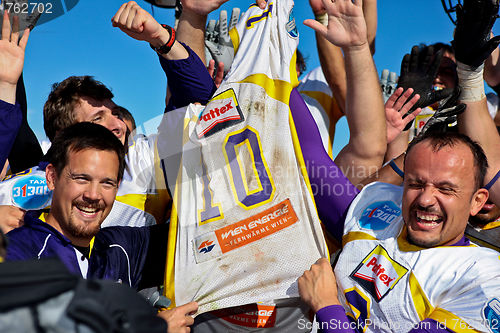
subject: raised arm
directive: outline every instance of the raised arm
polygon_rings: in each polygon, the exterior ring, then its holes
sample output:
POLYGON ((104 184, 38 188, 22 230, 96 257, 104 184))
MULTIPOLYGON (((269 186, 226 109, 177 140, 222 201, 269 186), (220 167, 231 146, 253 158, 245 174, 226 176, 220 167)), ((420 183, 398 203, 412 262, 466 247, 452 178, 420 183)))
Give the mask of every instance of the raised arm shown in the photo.
POLYGON ((8 12, 6 10, 3 15, 2 32, 2 37, 0 41, 0 99, 2 102, 0 110, 0 164, 2 168, 12 147, 22 121, 22 115, 19 105, 14 105, 16 102, 16 89, 18 81, 23 69, 24 61, 24 55, 29 35, 29 29, 24 30, 23 37, 19 38, 19 18, 14 15, 13 22, 13 29, 12 31, 8 12))
POLYGON ((205 27, 207 20, 207 15, 211 12, 217 9, 224 3, 229 0, 182 0, 183 10, 179 20, 177 32, 178 32, 178 40, 190 46, 193 50, 201 59, 205 65, 209 65, 206 62, 204 39, 205 41, 205 27))
POLYGON ((182 44, 175 39, 171 40, 170 31, 164 28, 147 12, 141 8, 133 1, 122 5, 112 19, 113 25, 120 28, 124 32, 131 37, 137 40, 143 40, 148 42, 157 49, 161 65, 166 74, 168 79, 173 81, 177 84, 171 86, 172 97, 166 110, 169 110, 185 106, 191 103, 198 102, 204 104, 209 100, 215 90, 215 86, 202 61, 189 47, 182 44), (171 44, 171 49, 167 52, 163 52, 162 47, 167 43, 171 44))
MULTIPOLYGON (((345 113, 345 104, 347 91, 345 65, 344 59, 341 48, 331 43, 318 32, 316 32, 316 40, 320 62, 324 75, 341 110, 345 113)), ((375 39, 377 23, 377 19, 376 0, 365 0, 363 3, 363 10, 366 22, 367 30, 367 38, 373 55, 375 47, 375 39)), ((310 5, 317 21, 326 26, 328 23, 328 15, 325 8, 322 3, 322 0, 309 0, 310 5)))
POLYGON ((346 106, 346 115, 349 126, 350 134, 349 142, 334 160, 342 170, 354 170, 346 175, 353 184, 357 184, 370 173, 376 170, 381 166, 386 148, 386 128, 383 101, 377 74, 370 51, 365 20, 363 14, 362 1, 351 1, 343 0, 334 2, 323 0, 323 5, 329 17, 327 27, 314 20, 307 20, 303 23, 312 28, 332 43, 342 48, 345 60, 347 85, 346 106))
MULTIPOLYGON (((453 43, 456 52, 457 68, 459 83, 462 90, 459 100, 467 106, 466 111, 459 115, 458 120, 459 130, 470 137, 481 145, 487 155, 489 166, 484 182, 489 182, 500 169, 500 139, 495 125, 488 111, 484 90, 483 73, 484 62, 489 56, 492 51, 496 49, 500 40, 498 36, 490 40, 490 31, 495 21, 498 10, 498 3, 487 0, 474 1, 466 0, 463 8, 458 9, 457 26, 453 43)), ((500 204, 500 185, 497 181, 490 190, 490 198, 496 205, 500 204)))
MULTIPOLYGON (((324 36, 317 31, 315 32, 318 51, 318 55, 323 73, 337 103, 342 112, 345 113, 345 102, 347 89, 346 84, 346 76, 344 59, 341 48, 329 42, 324 36)), ((311 8, 315 16, 316 20, 326 26, 328 23, 328 15, 322 3, 322 0, 309 0, 311 8)))
MULTIPOLYGON (((125 33, 134 39, 148 42, 157 50, 167 44, 167 42, 171 41, 171 35, 168 30, 162 27, 148 12, 143 9, 134 1, 122 4, 122 5, 112 19, 113 26, 119 28, 125 33)), ((176 60, 188 58, 189 54, 187 50, 176 40, 174 40, 169 51, 161 55, 163 57, 168 60, 176 60)))

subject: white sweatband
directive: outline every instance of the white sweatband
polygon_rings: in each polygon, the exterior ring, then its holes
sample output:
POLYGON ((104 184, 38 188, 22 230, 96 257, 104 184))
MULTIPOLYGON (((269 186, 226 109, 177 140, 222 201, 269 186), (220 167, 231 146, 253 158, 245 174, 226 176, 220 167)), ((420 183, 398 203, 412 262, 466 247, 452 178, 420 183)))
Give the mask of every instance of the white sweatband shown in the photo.
POLYGON ((328 14, 326 13, 322 13, 324 14, 315 15, 315 20, 319 22, 325 26, 328 26, 328 14))
POLYGON ((457 71, 459 83, 461 90, 461 94, 459 98, 460 102, 472 102, 479 101, 485 98, 484 82, 483 75, 484 64, 483 64, 476 68, 471 67, 467 65, 457 62, 457 71))

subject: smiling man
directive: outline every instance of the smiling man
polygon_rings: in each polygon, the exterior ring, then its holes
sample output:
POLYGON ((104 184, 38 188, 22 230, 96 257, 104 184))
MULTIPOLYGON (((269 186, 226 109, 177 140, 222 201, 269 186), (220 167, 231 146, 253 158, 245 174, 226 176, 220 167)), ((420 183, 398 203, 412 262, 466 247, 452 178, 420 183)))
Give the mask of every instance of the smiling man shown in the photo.
POLYGON ((49 163, 46 167, 46 179, 48 188, 53 191, 50 212, 37 220, 32 213, 26 214, 24 226, 13 230, 7 234, 10 244, 7 255, 7 260, 22 260, 34 258, 43 258, 58 257, 72 273, 83 277, 109 279, 122 282, 136 289, 154 286, 161 284, 166 253, 167 225, 159 225, 139 228, 115 226, 101 229, 101 224, 111 212, 125 167, 125 148, 114 134, 102 126, 86 122, 82 122, 68 127, 57 134, 47 155, 49 163))
POLYGON ((351 329, 344 332, 364 331, 369 332, 389 331, 406 332, 458 332, 465 328, 473 330, 486 331, 498 310, 500 286, 500 271, 498 263, 498 252, 472 244, 464 234, 468 219, 480 212, 488 197, 488 191, 482 187, 488 164, 482 148, 464 135, 456 133, 427 133, 412 142, 407 152, 403 187, 378 182, 369 184, 355 197, 348 210, 343 225, 342 250, 335 267, 335 275, 327 260, 318 261, 299 280, 299 291, 304 301, 313 309, 322 328, 332 328, 332 322, 351 329))
POLYGON ((487 161, 481 148, 465 136, 447 133, 416 139, 407 151, 407 157, 405 163, 404 187, 402 205, 403 218, 407 226, 409 243, 426 248, 455 244, 464 238, 464 232, 469 215, 474 216, 479 212, 488 197, 488 191, 481 187, 487 168, 487 161))
POLYGON ((47 183, 49 189, 53 191, 53 200, 50 212, 47 217, 46 222, 68 238, 77 246, 88 246, 91 240, 97 233, 104 218, 109 214, 115 198, 119 182, 117 166, 119 165, 119 157, 115 151, 91 149, 82 149, 76 145, 69 149, 67 158, 68 162, 65 166, 49 164, 46 169, 47 183))

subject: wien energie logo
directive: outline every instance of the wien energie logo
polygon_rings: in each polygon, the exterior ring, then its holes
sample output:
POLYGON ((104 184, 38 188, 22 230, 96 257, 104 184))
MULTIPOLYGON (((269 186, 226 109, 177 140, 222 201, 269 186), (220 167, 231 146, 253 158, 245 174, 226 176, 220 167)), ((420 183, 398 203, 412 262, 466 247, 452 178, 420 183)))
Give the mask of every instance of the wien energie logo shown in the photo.
POLYGON ((215 246, 214 242, 212 241, 203 241, 198 248, 199 252, 202 253, 207 253, 211 251, 215 246))

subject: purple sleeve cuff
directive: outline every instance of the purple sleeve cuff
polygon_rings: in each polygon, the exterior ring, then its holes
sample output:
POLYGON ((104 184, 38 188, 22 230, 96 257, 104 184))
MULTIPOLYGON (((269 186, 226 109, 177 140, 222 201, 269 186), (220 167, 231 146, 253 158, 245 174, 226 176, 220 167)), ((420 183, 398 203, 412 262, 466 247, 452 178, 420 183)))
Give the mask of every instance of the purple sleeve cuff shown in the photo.
POLYGON ((297 90, 293 88, 290 98, 290 107, 303 155, 319 215, 320 218, 327 229, 339 242, 341 242, 345 217, 350 204, 359 191, 347 178, 333 161, 324 149, 318 128, 303 99, 297 90))
POLYGON ((205 104, 209 101, 216 89, 215 83, 201 60, 190 47, 182 43, 181 44, 185 47, 189 54, 188 58, 180 60, 168 60, 159 55, 160 63, 168 79, 168 86, 172 95, 166 109, 168 111, 186 106, 191 103, 200 102, 198 103, 205 104))
POLYGON ((356 331, 352 328, 355 323, 350 321, 346 316, 344 308, 340 305, 331 305, 321 309, 316 312, 316 318, 318 325, 319 332, 327 333, 334 332, 347 332, 345 333, 354 332, 356 331))

